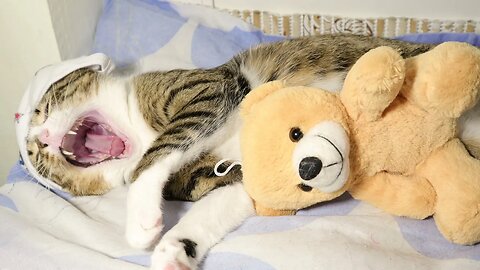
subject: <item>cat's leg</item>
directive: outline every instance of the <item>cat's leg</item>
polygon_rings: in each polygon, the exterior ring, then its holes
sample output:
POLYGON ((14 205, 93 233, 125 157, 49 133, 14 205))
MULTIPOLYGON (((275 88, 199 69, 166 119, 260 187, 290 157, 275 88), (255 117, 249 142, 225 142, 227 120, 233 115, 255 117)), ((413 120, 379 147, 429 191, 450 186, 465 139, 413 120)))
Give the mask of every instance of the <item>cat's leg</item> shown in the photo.
POLYGON ((229 133, 229 127, 225 123, 227 116, 223 110, 218 110, 206 116, 189 118, 183 121, 173 121, 166 127, 164 132, 157 138, 146 152, 138 164, 132 175, 133 182, 130 187, 127 198, 126 238, 130 245, 137 248, 149 248, 157 238, 163 227, 161 206, 163 189, 170 176, 179 170, 184 165, 197 158, 204 152, 210 150, 213 146, 222 142, 229 133))
POLYGON ((242 223, 245 219, 254 214, 254 209, 252 201, 244 189, 242 183, 235 183, 235 184, 219 188, 213 191, 192 205, 192 207, 180 220, 174 227, 163 236, 161 241, 156 247, 152 256, 152 269, 171 270, 179 270, 196 269, 210 248, 220 241, 226 234, 234 229, 242 223))
POLYGON ((172 152, 160 158, 160 160, 141 173, 134 183, 130 185, 127 198, 126 239, 131 246, 137 248, 147 248, 151 246, 154 241, 158 239, 159 234, 163 227, 161 204, 162 202, 162 191, 165 184, 168 180, 170 174, 174 167, 178 166, 182 159, 184 153, 180 151, 172 151, 172 152))
MULTIPOLYGON (((197 159, 183 166, 178 172, 171 176, 164 188, 163 193, 164 200, 173 200, 196 201, 214 189, 241 181, 242 177, 240 166, 233 167, 227 174, 221 176, 215 175, 214 168, 220 160, 220 158, 210 152, 209 154, 203 154, 197 159)), ((225 171, 232 163, 228 161, 226 161, 219 165, 218 170, 220 173, 225 171)))
POLYGON ((175 173, 184 164, 197 157, 202 152, 201 145, 201 141, 190 139, 182 133, 170 132, 168 128, 152 145, 139 162, 132 176, 134 182, 130 185, 127 197, 127 205, 126 238, 130 245, 137 248, 149 248, 158 237, 163 227, 161 206, 162 200, 162 191, 171 174, 175 173))

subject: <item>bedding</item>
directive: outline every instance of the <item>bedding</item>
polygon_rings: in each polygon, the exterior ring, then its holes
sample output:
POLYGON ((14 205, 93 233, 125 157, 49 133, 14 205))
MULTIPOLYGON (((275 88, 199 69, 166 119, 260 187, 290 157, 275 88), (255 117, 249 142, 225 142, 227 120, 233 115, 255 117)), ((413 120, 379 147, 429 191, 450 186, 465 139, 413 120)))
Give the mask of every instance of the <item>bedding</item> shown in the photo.
MULTIPOLYGON (((391 216, 371 206, 345 195, 335 200, 300 211, 296 216, 276 217, 252 217, 212 249, 202 265, 202 269, 372 269, 480 269, 480 245, 470 246, 460 246, 449 243, 440 235, 432 219, 416 220, 391 216)), ((129 247, 123 237, 124 229, 126 187, 120 187, 103 196, 74 197, 52 187, 43 186, 25 171, 21 159, 11 170, 7 183, 0 188, 0 269, 142 269, 150 264, 149 252, 137 250, 129 247)), ((212 67, 224 62, 236 53, 255 44, 279 40, 285 37, 266 35, 243 21, 226 13, 200 6, 192 6, 152 0, 127 0, 123 1, 106 1, 105 8, 98 24, 92 52, 102 52, 110 56, 119 67, 141 71, 179 68, 212 67)), ((164 217, 167 230, 172 227, 192 204, 187 202, 166 202, 164 217)), ((447 38, 473 42, 478 42, 478 36, 470 34, 466 36, 455 35, 447 38)), ((436 43, 444 40, 444 36, 428 36, 428 42, 436 43)), ((400 38, 420 41, 425 37, 417 36, 400 38)))

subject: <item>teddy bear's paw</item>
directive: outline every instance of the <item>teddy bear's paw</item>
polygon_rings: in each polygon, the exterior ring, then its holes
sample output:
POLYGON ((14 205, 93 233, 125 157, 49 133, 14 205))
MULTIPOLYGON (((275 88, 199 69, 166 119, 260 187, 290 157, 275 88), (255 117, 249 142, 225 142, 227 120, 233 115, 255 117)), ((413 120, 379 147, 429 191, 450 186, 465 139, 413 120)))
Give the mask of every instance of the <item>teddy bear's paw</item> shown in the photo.
POLYGON ((473 106, 478 100, 480 65, 480 55, 479 50, 475 47, 465 43, 453 42, 445 42, 434 48, 433 50, 410 59, 415 68, 410 70, 407 80, 414 80, 415 82, 411 88, 407 91, 402 92, 408 99, 413 101, 417 105, 428 111, 442 115, 449 118, 456 118, 461 116, 465 111, 473 106))
POLYGON ((155 249, 153 254, 151 258, 151 270, 194 270, 197 268, 196 253, 196 243, 188 239, 162 239, 159 244, 155 249))
POLYGON ((427 181, 420 181, 419 183, 420 187, 416 190, 412 190, 410 194, 411 196, 410 200, 415 207, 409 209, 410 213, 407 216, 418 219, 423 219, 428 217, 434 214, 435 210, 436 198, 436 193, 431 184, 427 181))
POLYGON ((418 198, 416 204, 419 208, 414 210, 408 215, 412 218, 420 219, 424 219, 434 214, 435 200, 431 200, 430 198, 418 198))
POLYGON ((434 218, 438 228, 444 237, 454 243, 464 245, 472 245, 480 242, 480 203, 474 203, 467 205, 452 205, 452 203, 449 203, 438 206, 437 207, 434 218))

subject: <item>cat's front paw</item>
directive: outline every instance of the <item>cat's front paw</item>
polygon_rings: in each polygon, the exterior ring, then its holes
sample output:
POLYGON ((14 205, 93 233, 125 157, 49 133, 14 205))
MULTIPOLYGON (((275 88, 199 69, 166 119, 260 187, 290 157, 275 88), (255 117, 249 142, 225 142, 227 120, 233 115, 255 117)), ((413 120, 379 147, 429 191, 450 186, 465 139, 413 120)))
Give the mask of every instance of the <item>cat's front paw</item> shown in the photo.
POLYGON ((154 197, 145 195, 141 196, 131 190, 128 195, 127 202, 126 238, 128 243, 135 248, 145 249, 151 247, 154 243, 158 241, 161 232, 163 228, 162 213, 160 206, 160 200, 154 197))
POLYGON ((127 218, 126 231, 126 239, 130 246, 141 249, 146 249, 152 246, 159 239, 160 233, 163 228, 161 213, 159 215, 155 215, 155 219, 149 219, 131 218, 127 218))
POLYGON ((195 270, 198 263, 196 259, 197 257, 197 253, 196 248, 197 244, 193 241, 189 239, 168 239, 163 238, 155 249, 152 255, 151 262, 151 270, 195 270))

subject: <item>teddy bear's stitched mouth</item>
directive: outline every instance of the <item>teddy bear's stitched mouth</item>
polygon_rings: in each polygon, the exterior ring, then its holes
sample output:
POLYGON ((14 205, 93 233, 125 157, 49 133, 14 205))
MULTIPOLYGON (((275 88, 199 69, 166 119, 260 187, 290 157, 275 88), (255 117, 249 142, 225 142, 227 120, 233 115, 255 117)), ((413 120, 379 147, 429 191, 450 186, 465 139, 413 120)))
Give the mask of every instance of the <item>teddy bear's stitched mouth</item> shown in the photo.
MULTIPOLYGON (((343 168, 343 162, 341 161, 337 161, 339 162, 334 162, 330 164, 323 166, 322 165, 322 169, 331 167, 337 165, 342 165, 342 168, 341 168, 339 173, 336 178, 332 180, 330 184, 336 181, 340 175, 343 168)), ((301 183, 296 186, 302 190, 303 191, 305 192, 309 192, 314 188, 306 184, 302 183, 301 183)))
POLYGON ((316 135, 321 138, 322 138, 330 143, 338 153, 340 157, 341 160, 338 162, 333 163, 326 166, 324 167, 328 167, 339 164, 340 162, 341 166, 341 167, 334 181, 336 181, 339 177, 343 170, 344 162, 344 157, 341 151, 340 150, 332 141, 325 137, 320 135, 316 135))
POLYGON ((312 156, 303 158, 299 165, 298 170, 299 175, 302 181, 297 187, 304 192, 309 192, 313 189, 318 189, 324 192, 331 192, 336 190, 330 190, 330 187, 335 186, 341 177, 345 165, 344 162, 343 154, 332 141, 322 136, 317 136, 326 142, 331 145, 333 151, 337 152, 337 160, 330 160, 326 165, 322 163, 329 159, 324 159, 320 156, 312 156))
POLYGON ((348 177, 349 159, 348 161, 349 149, 349 141, 345 130, 340 124, 334 121, 322 121, 310 129, 297 144, 293 153, 293 160, 297 176, 300 181, 295 184, 300 190, 308 192, 310 187, 323 193, 329 193, 336 192, 342 188, 348 177))

